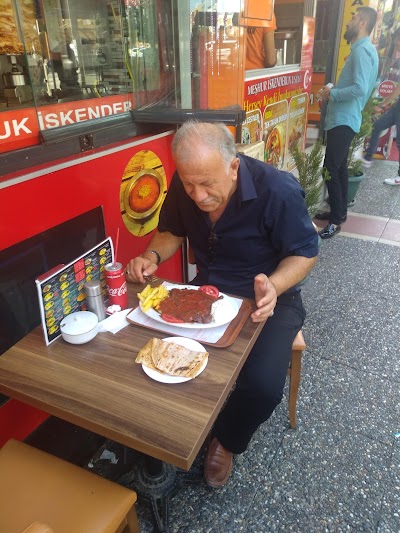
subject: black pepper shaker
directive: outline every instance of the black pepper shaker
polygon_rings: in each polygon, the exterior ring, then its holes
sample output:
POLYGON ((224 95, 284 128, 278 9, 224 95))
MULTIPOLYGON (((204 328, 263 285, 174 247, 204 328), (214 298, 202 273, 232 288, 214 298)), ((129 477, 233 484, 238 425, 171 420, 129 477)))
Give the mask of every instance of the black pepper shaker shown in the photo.
POLYGON ((96 314, 100 322, 106 318, 106 313, 104 303, 103 295, 101 286, 100 281, 92 280, 88 281, 84 284, 84 289, 88 310, 96 314))

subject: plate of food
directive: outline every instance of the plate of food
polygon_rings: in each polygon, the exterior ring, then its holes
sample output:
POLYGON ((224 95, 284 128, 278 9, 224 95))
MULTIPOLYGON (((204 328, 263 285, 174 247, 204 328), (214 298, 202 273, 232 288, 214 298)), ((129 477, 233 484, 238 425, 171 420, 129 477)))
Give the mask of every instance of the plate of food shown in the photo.
POLYGON ((162 339, 152 338, 139 352, 135 362, 142 365, 143 370, 150 378, 162 383, 173 384, 189 381, 195 378, 206 368, 208 361, 208 353, 202 345, 196 341, 192 339, 181 337, 170 337, 162 339))
POLYGON ((196 286, 165 283, 158 287, 147 290, 147 286, 138 296, 140 301, 139 305, 141 310, 149 317, 160 323, 173 325, 184 328, 193 329, 204 329, 216 327, 227 324, 235 318, 238 313, 240 305, 232 298, 222 293, 215 287, 211 285, 196 286))

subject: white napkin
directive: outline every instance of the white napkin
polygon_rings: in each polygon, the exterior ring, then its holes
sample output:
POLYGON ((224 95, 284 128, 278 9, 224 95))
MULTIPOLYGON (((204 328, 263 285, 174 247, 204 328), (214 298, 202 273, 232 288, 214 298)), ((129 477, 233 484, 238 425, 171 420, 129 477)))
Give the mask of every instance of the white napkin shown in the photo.
POLYGON ((114 334, 118 332, 122 329, 126 327, 129 323, 126 319, 126 317, 131 310, 127 309, 114 313, 99 323, 99 332, 104 332, 108 331, 114 334))

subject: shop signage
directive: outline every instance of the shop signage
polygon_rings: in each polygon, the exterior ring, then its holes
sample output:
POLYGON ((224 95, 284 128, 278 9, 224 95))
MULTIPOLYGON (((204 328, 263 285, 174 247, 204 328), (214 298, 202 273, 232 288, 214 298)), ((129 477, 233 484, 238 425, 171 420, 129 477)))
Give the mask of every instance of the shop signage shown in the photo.
POLYGON ((100 118, 125 112, 132 108, 133 100, 132 95, 124 94, 91 99, 79 100, 73 102, 53 104, 34 108, 13 109, 12 111, 5 111, 0 114, 0 153, 39 144, 39 131, 86 121, 96 118, 100 118))
POLYGON ((265 161, 279 169, 290 170, 295 167, 290 152, 291 148, 295 145, 304 148, 307 124, 307 111, 312 75, 312 69, 303 69, 296 72, 253 79, 245 82, 245 95, 243 108, 246 112, 246 120, 242 127, 242 143, 247 144, 261 140, 265 141, 265 161))
POLYGON ((380 83, 378 88, 378 92, 381 97, 385 98, 391 94, 395 88, 396 84, 393 81, 389 80, 385 80, 380 83))

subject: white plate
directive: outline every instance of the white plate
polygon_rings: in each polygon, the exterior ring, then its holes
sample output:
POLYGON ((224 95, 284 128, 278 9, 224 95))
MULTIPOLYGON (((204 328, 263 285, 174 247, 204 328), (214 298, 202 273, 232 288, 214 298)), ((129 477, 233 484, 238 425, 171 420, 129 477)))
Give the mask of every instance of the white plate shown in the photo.
MULTIPOLYGON (((174 376, 162 373, 148 367, 143 364, 142 365, 143 370, 150 378, 163 383, 172 384, 185 382, 195 378, 189 378, 178 376, 174 376)), ((168 338, 161 339, 168 342, 173 342, 194 351, 206 352, 207 351, 201 344, 196 341, 192 339, 181 337, 168 337, 168 338)), ((204 370, 207 365, 208 361, 208 356, 200 368, 198 372, 195 377, 196 377, 204 370)))
MULTIPOLYGON (((223 293, 219 293, 223 298, 215 302, 212 306, 212 311, 213 318, 211 322, 206 324, 200 323, 173 323, 165 321, 161 318, 161 316, 156 310, 152 308, 144 314, 160 323, 181 328, 196 329, 204 329, 216 327, 226 324, 234 319, 238 313, 239 308, 233 299, 223 293)), ((169 290, 173 288, 182 289, 189 289, 198 290, 199 286, 187 285, 182 285, 167 283, 162 284, 169 290)), ((142 304, 140 301, 139 306, 142 311, 142 304)))

